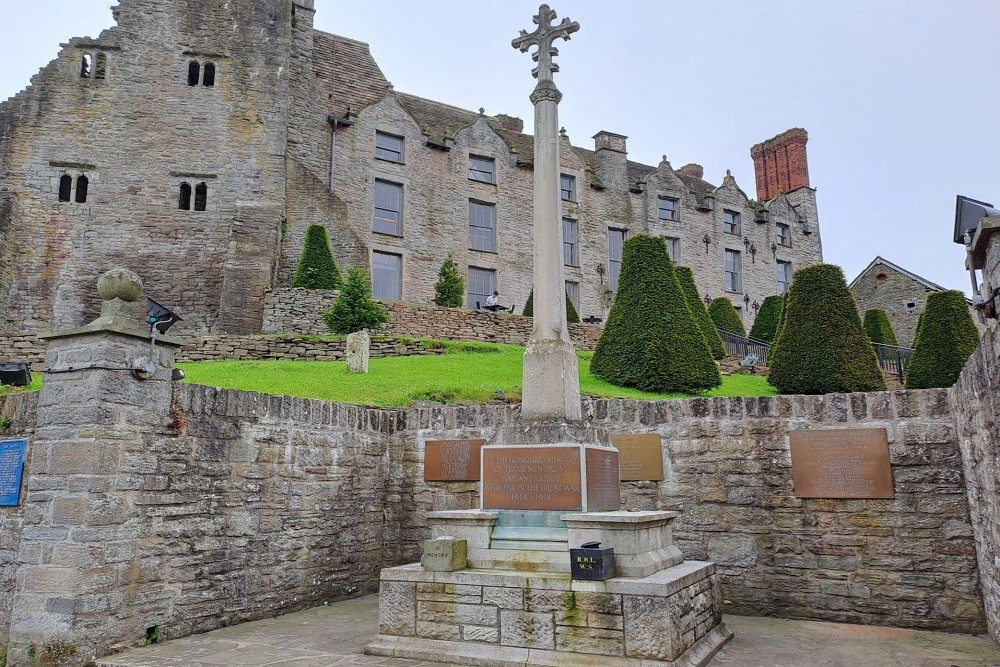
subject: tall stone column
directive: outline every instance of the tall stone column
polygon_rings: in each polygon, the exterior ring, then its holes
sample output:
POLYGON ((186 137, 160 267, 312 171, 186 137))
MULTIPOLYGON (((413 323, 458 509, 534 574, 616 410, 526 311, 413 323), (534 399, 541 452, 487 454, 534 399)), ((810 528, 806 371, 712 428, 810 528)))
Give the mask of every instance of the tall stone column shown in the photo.
POLYGON ((39 401, 37 424, 24 483, 25 521, 19 552, 20 565, 15 585, 7 666, 22 667, 39 664, 82 665, 111 651, 141 643, 147 629, 165 621, 171 593, 161 580, 157 563, 141 559, 139 545, 151 539, 147 519, 136 501, 143 490, 134 472, 149 460, 149 437, 168 430, 172 396, 171 371, 179 341, 160 337, 150 366, 149 330, 135 317, 132 305, 142 295, 142 285, 135 273, 115 268, 102 276, 97 288, 103 300, 101 317, 84 327, 49 334, 44 384, 39 401))
POLYGON ((539 47, 533 58, 538 64, 532 73, 539 80, 530 98, 535 108, 533 243, 533 277, 534 303, 533 330, 525 349, 522 384, 522 417, 535 420, 577 420, 581 419, 578 361, 568 331, 566 320, 562 249, 558 104, 562 97, 553 80, 553 74, 559 69, 552 59, 559 53, 552 43, 557 39, 570 39, 570 35, 580 29, 578 23, 565 19, 557 26, 551 25, 557 14, 546 5, 542 5, 533 20, 538 27, 531 35, 524 31, 511 44, 525 53, 533 46, 539 47))

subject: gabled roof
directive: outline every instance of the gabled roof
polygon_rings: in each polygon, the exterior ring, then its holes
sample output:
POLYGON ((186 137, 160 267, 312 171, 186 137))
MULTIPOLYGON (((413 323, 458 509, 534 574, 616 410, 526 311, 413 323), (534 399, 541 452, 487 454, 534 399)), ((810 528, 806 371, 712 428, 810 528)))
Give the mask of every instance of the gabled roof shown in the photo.
POLYGON ((854 288, 859 281, 870 269, 879 264, 883 265, 902 274, 911 279, 919 283, 929 290, 936 291, 944 291, 946 288, 923 278, 887 260, 880 256, 876 256, 868 266, 858 274, 858 276, 850 283, 849 287, 854 288))

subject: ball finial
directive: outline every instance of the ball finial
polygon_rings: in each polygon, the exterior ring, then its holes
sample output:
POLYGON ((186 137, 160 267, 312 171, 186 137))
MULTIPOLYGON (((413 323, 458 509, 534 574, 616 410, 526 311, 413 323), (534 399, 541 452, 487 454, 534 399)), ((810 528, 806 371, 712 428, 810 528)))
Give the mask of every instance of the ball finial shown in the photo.
POLYGON ((103 301, 109 301, 117 298, 127 302, 134 302, 139 300, 143 291, 142 281, 138 275, 128 269, 117 267, 104 273, 98 281, 97 286, 98 292, 103 301))

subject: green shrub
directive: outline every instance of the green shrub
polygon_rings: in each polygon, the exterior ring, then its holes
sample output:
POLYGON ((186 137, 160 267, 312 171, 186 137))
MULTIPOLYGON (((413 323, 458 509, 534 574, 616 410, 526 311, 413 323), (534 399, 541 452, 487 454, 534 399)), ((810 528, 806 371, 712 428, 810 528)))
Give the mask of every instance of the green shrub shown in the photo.
MULTIPOLYGON (((567 292, 566 295, 566 318, 568 324, 579 323, 580 321, 579 315, 567 292)), ((531 291, 522 311, 522 316, 533 317, 533 290, 531 291)))
POLYGON ((389 319, 385 310, 372 299, 365 272, 357 267, 351 267, 348 273, 348 278, 333 306, 323 316, 324 322, 331 332, 339 334, 348 334, 367 329, 374 329, 389 319))
POLYGON ((979 333, 974 323, 964 296, 960 291, 949 290, 929 294, 919 322, 914 348, 907 367, 905 385, 906 389, 937 388, 949 387, 955 384, 968 358, 975 350, 979 341, 979 333))
POLYGON ((727 297, 719 297, 711 301, 708 312, 716 327, 725 330, 738 334, 742 336, 746 336, 746 331, 740 315, 727 297))
POLYGON ((591 372, 616 385, 658 392, 677 392, 694 393, 721 385, 721 378, 706 341, 688 308, 662 238, 645 235, 636 235, 627 240, 623 247, 618 290, 605 327, 590 363, 591 372))
POLYGON ((689 267, 675 266, 674 271, 688 306, 694 319, 705 338, 714 359, 723 359, 726 355, 726 349, 717 328, 708 313, 706 306, 699 296, 692 272, 689 267))
POLYGON ((459 272, 450 252, 438 272, 439 279, 435 285, 435 295, 434 303, 439 306, 456 308, 462 306, 465 294, 465 287, 464 280, 459 272))
POLYGON ((871 342, 894 346, 898 346, 897 340, 885 311, 881 309, 870 309, 865 312, 863 320, 863 327, 871 342))
POLYGON ((863 330, 855 302, 848 288, 841 267, 825 264, 815 264, 796 271, 788 294, 783 325, 771 354, 769 381, 783 394, 817 394, 885 390, 885 383, 873 348, 863 330))
POLYGON ((778 295, 773 295, 765 298, 761 306, 750 332, 750 337, 773 343, 777 338, 780 331, 784 315, 785 305, 785 297, 778 295))
POLYGON ((291 287, 311 289, 340 289, 343 285, 343 279, 330 250, 326 229, 321 225, 310 225, 307 230, 302 254, 291 287))

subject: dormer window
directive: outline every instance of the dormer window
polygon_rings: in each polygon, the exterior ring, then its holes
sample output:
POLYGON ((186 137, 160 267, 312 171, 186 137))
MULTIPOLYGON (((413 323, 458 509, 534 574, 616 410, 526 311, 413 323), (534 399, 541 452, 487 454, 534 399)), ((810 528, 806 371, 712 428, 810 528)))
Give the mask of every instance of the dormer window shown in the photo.
POLYGON ((679 200, 676 198, 662 196, 658 198, 658 216, 660 220, 675 221, 679 221, 680 217, 680 211, 679 200))
POLYGON ((470 155, 469 162, 469 172, 468 176, 470 180, 491 184, 495 184, 495 159, 470 155))
POLYGON ((741 233, 740 214, 730 210, 724 210, 723 232, 738 235, 741 233))
POLYGON ((398 136, 376 131, 375 159, 398 163, 403 163, 404 153, 404 141, 403 137, 398 136))

